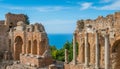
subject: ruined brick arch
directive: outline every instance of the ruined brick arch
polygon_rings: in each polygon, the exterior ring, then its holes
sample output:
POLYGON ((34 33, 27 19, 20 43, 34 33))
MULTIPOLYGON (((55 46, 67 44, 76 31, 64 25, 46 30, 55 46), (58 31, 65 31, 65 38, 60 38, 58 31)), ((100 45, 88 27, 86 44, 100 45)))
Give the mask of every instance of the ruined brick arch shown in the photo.
POLYGON ((36 38, 33 42, 33 54, 36 55, 37 55, 37 42, 36 38))
POLYGON ((117 40, 113 43, 112 48, 112 65, 113 69, 120 69, 120 39, 118 40, 117 40))
MULTIPOLYGON (((79 53, 84 55, 80 55, 78 61, 79 59, 80 63, 85 63, 85 43, 82 43, 80 47, 79 53)), ((90 55, 90 43, 88 41, 88 57, 89 57, 88 61, 90 62, 90 58, 91 60, 90 55)))
POLYGON ((22 53, 22 50, 23 40, 20 36, 16 36, 15 38, 14 51, 14 60, 20 60, 20 53, 22 53))
POLYGON ((95 62, 95 56, 96 52, 95 54, 96 49, 95 51, 96 47, 95 49, 96 45, 94 44, 91 48, 90 61, 91 64, 94 64, 95 62))
POLYGON ((46 41, 44 40, 39 42, 40 55, 44 55, 43 54, 45 51, 46 45, 46 41))
POLYGON ((99 59, 100 63, 100 66, 104 66, 104 54, 105 46, 104 48, 105 41, 103 35, 99 34, 99 55, 100 53, 99 57, 100 61, 99 59))
MULTIPOLYGON (((85 54, 85 50, 83 49, 85 49, 84 45, 86 44, 82 43, 80 47, 79 53, 81 54, 85 54)), ((84 63, 85 61, 85 55, 80 55, 80 59, 79 57, 80 63, 84 63)))

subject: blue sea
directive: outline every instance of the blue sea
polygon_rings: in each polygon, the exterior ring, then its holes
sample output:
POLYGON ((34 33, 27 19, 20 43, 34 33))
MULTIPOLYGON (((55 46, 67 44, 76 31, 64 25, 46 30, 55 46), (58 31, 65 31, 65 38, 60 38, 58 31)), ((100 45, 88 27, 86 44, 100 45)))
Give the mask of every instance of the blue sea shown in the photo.
POLYGON ((70 34, 48 34, 49 42, 50 46, 54 46, 52 45, 56 46, 57 50, 58 49, 62 48, 66 41, 70 41, 71 43, 72 39, 72 36, 74 35, 70 34))

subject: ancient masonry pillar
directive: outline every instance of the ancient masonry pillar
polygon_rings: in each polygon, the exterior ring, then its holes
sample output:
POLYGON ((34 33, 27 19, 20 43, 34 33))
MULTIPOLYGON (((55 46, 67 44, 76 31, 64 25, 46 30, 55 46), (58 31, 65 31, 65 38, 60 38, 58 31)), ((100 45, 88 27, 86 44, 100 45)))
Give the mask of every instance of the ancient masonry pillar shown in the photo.
POLYGON ((68 51, 69 50, 65 49, 65 63, 68 63, 68 51))
POLYGON ((26 54, 28 54, 28 51, 29 47, 27 42, 26 47, 26 54))
POLYGON ((73 62, 74 66, 76 63, 76 38, 75 40, 76 36, 75 38, 76 34, 74 32, 73 37, 73 62))
POLYGON ((40 46, 40 41, 37 40, 37 55, 38 57, 41 53, 40 46))
POLYGON ((98 60, 100 60, 99 56, 100 58, 99 54, 100 56, 99 52, 100 54, 99 47, 100 49, 99 44, 99 36, 97 30, 96 33, 96 38, 95 36, 96 41, 95 39, 96 45, 96 61, 95 68, 98 69, 99 69, 99 67, 100 61, 98 60))
POLYGON ((23 54, 26 54, 26 33, 24 32, 23 44, 22 45, 23 54))
POLYGON ((22 54, 26 54, 25 53, 24 43, 22 46, 22 54))
MULTIPOLYGON (((31 45, 31 55, 35 54, 34 53, 33 46, 34 48, 33 43, 33 38, 32 36, 31 45)), ((32 35, 33 35, 33 34, 32 33, 32 35)))
POLYGON ((33 48, 34 50, 33 46, 34 48, 33 44, 33 40, 31 43, 31 53, 33 56, 34 53, 34 51, 33 48))
POLYGON ((110 50, 109 46, 110 48, 109 43, 109 35, 107 34, 104 36, 105 40, 105 69, 110 69, 110 60, 109 62, 110 58, 110 50))
POLYGON ((89 33, 85 32, 85 67, 88 67, 89 63, 88 64, 89 59, 88 50, 89 46, 88 48, 88 34, 89 33))

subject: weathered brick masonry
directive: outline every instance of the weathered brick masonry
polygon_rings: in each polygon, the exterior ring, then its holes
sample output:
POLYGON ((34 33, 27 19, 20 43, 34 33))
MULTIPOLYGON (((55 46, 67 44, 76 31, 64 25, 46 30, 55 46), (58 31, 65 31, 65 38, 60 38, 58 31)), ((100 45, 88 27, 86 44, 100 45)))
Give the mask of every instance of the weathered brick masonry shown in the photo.
MULTIPOLYGON (((77 41, 79 45, 78 50, 78 55, 74 55, 74 57, 75 59, 71 62, 67 64, 65 64, 65 69, 95 69, 93 68, 98 69, 120 69, 120 54, 119 56, 120 50, 120 12, 116 12, 113 14, 107 15, 106 17, 100 16, 96 19, 94 20, 89 19, 85 20, 80 20, 77 22, 77 26, 75 31, 74 34, 75 34, 74 36, 75 38, 73 39, 77 41), (76 65, 75 63, 74 65, 75 62, 72 62, 75 61, 76 61, 76 65), (76 56, 78 57, 75 57, 76 56)), ((75 52, 72 53, 75 54, 75 52)), ((74 50, 74 47, 73 48, 74 50)))

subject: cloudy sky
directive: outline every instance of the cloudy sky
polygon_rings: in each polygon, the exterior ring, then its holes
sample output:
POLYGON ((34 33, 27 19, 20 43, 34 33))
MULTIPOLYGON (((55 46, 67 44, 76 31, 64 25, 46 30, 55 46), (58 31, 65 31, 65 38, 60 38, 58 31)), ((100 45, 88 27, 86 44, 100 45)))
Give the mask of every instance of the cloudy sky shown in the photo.
POLYGON ((0 0, 0 20, 6 19, 4 15, 9 12, 14 13, 20 13, 27 14, 29 17, 30 22, 33 23, 38 22, 43 24, 44 25, 47 32, 48 33, 72 33, 75 29, 76 25, 76 21, 80 19, 94 19, 98 17, 99 15, 106 16, 108 14, 112 14, 117 11, 120 11, 120 0, 0 0))

